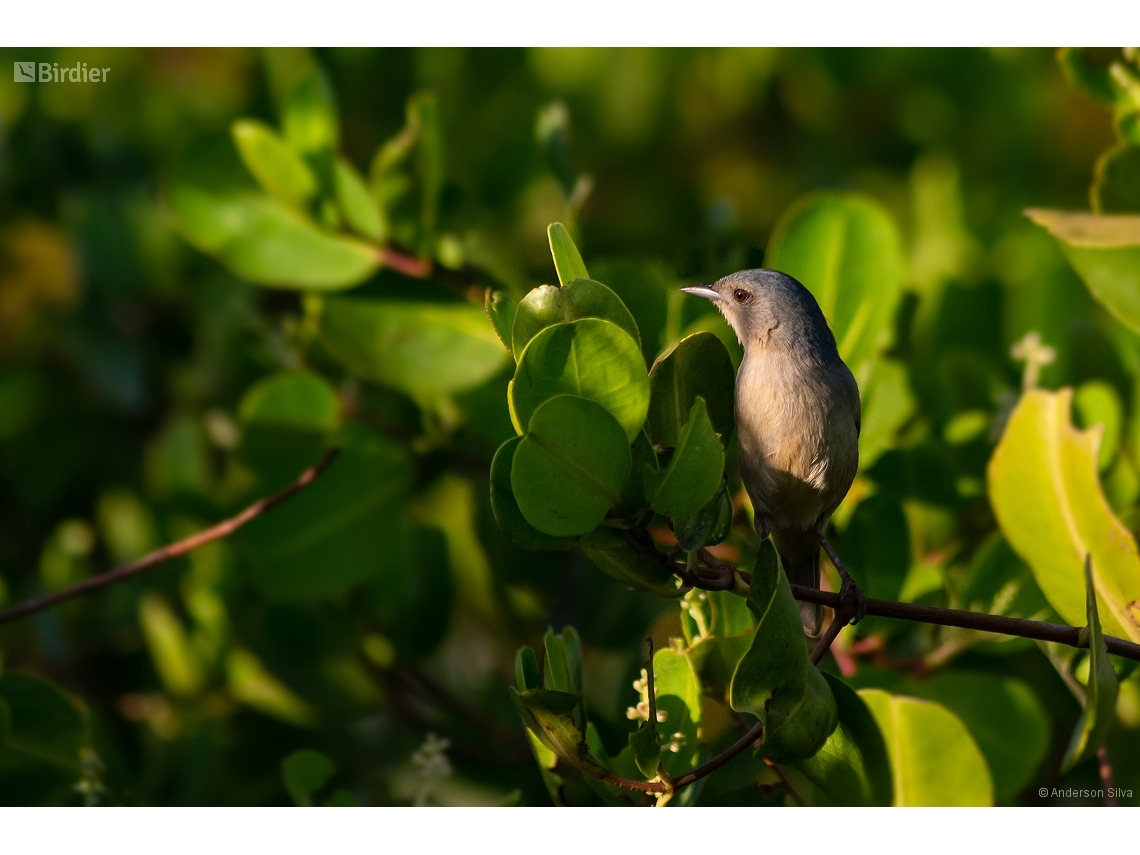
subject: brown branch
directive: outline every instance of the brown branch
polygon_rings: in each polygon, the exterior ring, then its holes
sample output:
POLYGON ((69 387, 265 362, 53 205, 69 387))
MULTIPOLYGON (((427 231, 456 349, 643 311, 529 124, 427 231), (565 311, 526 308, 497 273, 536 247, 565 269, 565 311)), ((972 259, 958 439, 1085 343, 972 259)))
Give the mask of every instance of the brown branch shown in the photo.
POLYGON ((0 625, 15 621, 63 602, 130 578, 152 567, 189 552, 202 545, 228 536, 257 517, 286 500, 314 481, 327 468, 339 451, 335 448, 328 451, 320 461, 302 473, 292 484, 272 495, 258 500, 236 515, 196 534, 156 550, 135 561, 107 572, 90 577, 61 590, 29 599, 0 612, 0 625))
MULTIPOLYGON (((932 606, 865 598, 865 615, 884 617, 1053 642, 1080 649, 1088 649, 1088 639, 1081 636, 1084 628, 1011 617, 932 606)), ((674 563, 671 568, 685 585, 708 590, 728 590, 746 597, 752 575, 719 561, 704 549, 698 553, 707 566, 692 572, 682 563, 674 563)), ((793 595, 797 600, 814 603, 837 609, 841 603, 841 594, 790 584, 793 595)), ((1140 662, 1140 644, 1104 634, 1107 651, 1123 658, 1140 662)))

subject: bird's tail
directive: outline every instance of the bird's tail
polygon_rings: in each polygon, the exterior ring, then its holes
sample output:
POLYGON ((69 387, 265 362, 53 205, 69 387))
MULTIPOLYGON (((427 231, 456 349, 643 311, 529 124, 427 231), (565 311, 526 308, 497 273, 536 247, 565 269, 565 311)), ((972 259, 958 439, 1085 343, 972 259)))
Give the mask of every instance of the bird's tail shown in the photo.
MULTIPOLYGON (((820 589, 820 547, 814 532, 796 533, 782 531, 772 533, 789 584, 820 589)), ((820 634, 822 620, 822 606, 808 602, 798 601, 801 619, 806 635, 814 637, 820 634)))

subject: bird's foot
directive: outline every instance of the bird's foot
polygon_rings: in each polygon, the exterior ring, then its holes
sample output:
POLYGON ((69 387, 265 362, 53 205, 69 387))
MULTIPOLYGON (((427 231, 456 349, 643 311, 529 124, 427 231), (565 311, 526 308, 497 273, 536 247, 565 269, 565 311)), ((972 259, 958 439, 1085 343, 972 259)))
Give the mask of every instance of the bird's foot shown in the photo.
POLYGON ((841 578, 840 599, 839 611, 849 612, 852 616, 849 623, 853 625, 861 621, 866 614, 866 596, 863 590, 853 579, 824 534, 819 532, 818 537, 821 544, 841 578))

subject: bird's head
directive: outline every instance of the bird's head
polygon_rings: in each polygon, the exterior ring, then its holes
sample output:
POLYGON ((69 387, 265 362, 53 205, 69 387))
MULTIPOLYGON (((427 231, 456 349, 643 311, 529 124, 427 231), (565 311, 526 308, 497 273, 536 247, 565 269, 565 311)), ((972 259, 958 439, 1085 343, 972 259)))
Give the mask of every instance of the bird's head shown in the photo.
POLYGON ((681 288, 683 292, 709 299, 729 322, 746 351, 757 346, 766 348, 774 346, 835 348, 835 340, 814 296, 793 277, 772 269, 752 269, 736 272, 711 283, 681 288))

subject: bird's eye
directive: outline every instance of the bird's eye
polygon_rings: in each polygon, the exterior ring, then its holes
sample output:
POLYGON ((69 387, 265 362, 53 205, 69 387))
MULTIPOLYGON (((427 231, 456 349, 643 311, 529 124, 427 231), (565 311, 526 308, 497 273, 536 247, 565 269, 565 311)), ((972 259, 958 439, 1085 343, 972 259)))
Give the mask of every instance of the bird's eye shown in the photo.
POLYGON ((734 299, 739 302, 742 303, 746 301, 750 295, 746 290, 742 289, 736 289, 733 293, 734 299))

